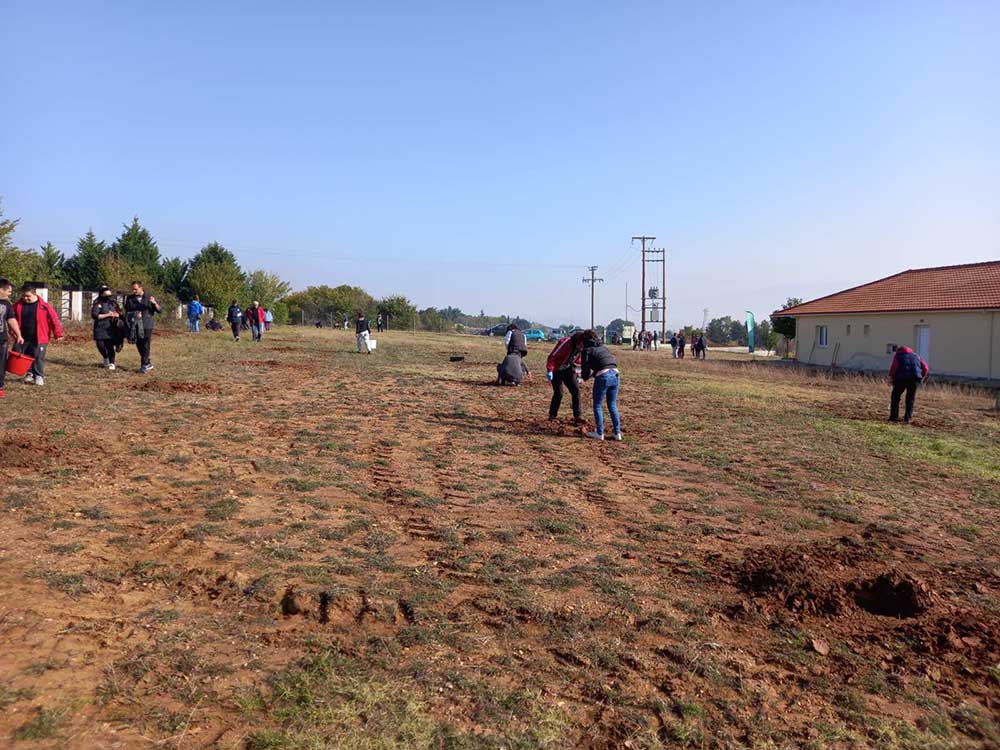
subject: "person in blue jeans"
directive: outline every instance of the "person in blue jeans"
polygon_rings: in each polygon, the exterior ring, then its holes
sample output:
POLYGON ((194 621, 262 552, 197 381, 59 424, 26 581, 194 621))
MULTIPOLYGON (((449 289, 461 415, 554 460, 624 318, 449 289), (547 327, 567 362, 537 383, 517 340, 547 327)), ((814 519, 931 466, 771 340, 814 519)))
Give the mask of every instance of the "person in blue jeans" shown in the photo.
POLYGON ((605 440, 604 429, 603 403, 606 399, 613 426, 613 439, 619 441, 623 439, 617 402, 619 390, 620 376, 615 357, 601 341, 593 330, 589 330, 584 333, 582 359, 582 377, 584 381, 594 377, 593 394, 593 402, 596 430, 588 433, 587 437, 599 440, 605 440))
POLYGON ((204 312, 204 307, 196 295, 187 306, 187 311, 189 331, 196 334, 200 333, 200 319, 204 312))

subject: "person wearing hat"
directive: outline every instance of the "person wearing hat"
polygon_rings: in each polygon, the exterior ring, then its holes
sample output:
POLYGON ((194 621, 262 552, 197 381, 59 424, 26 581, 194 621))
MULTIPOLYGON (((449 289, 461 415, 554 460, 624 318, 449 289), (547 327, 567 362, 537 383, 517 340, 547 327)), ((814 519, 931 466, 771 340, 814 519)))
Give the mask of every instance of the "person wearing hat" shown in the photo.
POLYGON ((121 339, 119 328, 122 312, 121 308, 110 287, 105 285, 100 287, 97 297, 92 304, 91 315, 94 322, 93 327, 93 337, 97 348, 103 358, 103 365, 107 370, 116 370, 116 345, 121 339))

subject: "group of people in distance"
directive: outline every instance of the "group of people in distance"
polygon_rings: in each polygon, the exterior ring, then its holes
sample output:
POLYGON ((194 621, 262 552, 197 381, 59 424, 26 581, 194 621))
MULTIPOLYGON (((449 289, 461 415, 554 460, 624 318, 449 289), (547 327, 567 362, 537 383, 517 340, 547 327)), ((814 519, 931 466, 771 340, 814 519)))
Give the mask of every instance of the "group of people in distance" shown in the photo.
MULTIPOLYGON (((253 342, 261 342, 264 331, 270 331, 273 320, 273 315, 270 310, 262 307, 258 301, 254 300, 250 306, 243 310, 238 301, 234 299, 229 306, 226 319, 230 324, 234 340, 239 342, 241 331, 250 329, 253 342)), ((199 315, 202 307, 196 296, 192 303, 198 305, 199 315)), ((190 328, 191 312, 191 305, 189 305, 188 311, 190 328)), ((191 331, 197 333, 196 325, 191 331)))
MULTIPOLYGON (((553 389, 549 410, 549 421, 557 420, 564 387, 570 392, 574 425, 583 424, 581 410, 580 385, 593 377, 593 403, 595 430, 587 433, 588 438, 605 440, 603 404, 606 400, 613 427, 611 439, 622 441, 620 416, 617 404, 620 381, 620 375, 616 359, 594 330, 585 330, 560 338, 548 356, 546 366, 546 375, 553 389)), ((505 334, 506 355, 497 368, 497 384, 517 386, 532 375, 523 359, 528 353, 525 335, 516 324, 509 324, 505 334)))
MULTIPOLYGON (((683 333, 677 334, 673 334, 669 340, 672 348, 672 357, 682 359, 685 357, 685 351, 688 344, 683 333)), ((691 352, 695 359, 706 359, 707 345, 704 336, 693 334, 690 344, 691 352)))

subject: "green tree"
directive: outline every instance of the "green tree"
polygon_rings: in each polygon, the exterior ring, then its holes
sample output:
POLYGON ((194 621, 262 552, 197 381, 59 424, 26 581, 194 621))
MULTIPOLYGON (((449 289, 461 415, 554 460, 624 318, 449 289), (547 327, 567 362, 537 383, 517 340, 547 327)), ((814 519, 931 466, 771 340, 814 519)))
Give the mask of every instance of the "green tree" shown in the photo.
POLYGON ((710 321, 707 327, 706 336, 710 341, 720 345, 731 343, 731 330, 734 322, 730 316, 726 316, 721 318, 717 318, 710 321))
POLYGON ((289 295, 286 300, 290 317, 293 323, 310 322, 318 319, 329 324, 331 317, 336 321, 341 321, 344 315, 353 318, 358 311, 364 311, 367 317, 372 318, 377 310, 374 298, 363 289, 346 285, 336 287, 322 286, 309 286, 304 290, 289 295))
POLYGON ((748 335, 745 323, 733 319, 730 323, 729 334, 727 340, 739 346, 746 346, 748 343, 748 335))
POLYGON ((76 254, 67 260, 65 266, 66 277, 69 283, 79 285, 88 290, 95 290, 105 281, 101 277, 100 268, 109 251, 106 243, 97 239, 92 230, 89 230, 86 235, 78 240, 76 254))
MULTIPOLYGON (((795 338, 796 332, 795 318, 790 316, 771 315, 771 324, 775 332, 788 340, 795 338)), ((802 304, 802 299, 791 297, 786 300, 781 309, 784 310, 802 304)))
POLYGON ((247 275, 246 279, 247 295, 250 300, 258 300, 263 307, 270 308, 276 303, 286 297, 291 292, 291 286, 288 282, 284 281, 276 274, 261 270, 255 270, 247 275))
MULTIPOLYGON (((389 325, 394 329, 408 329, 412 328, 417 318, 417 309, 405 296, 395 295, 384 298, 377 303, 377 313, 387 316, 389 325)), ((447 320, 452 321, 447 316, 443 316, 447 320)), ((455 308, 448 308, 455 311, 455 308)), ((461 316, 461 311, 457 312, 461 316)))
POLYGON ((210 263, 234 266, 239 270, 240 267, 234 254, 219 243, 214 241, 202 247, 197 254, 190 259, 189 264, 189 270, 193 270, 203 263, 210 263))
POLYGON ((772 352, 775 350, 780 337, 768 319, 757 322, 755 336, 757 346, 763 346, 767 351, 772 352))
POLYGON ((239 268, 227 263, 201 262, 188 273, 187 281, 191 296, 197 295, 203 304, 210 307, 214 307, 217 313, 225 310, 233 299, 240 299, 245 293, 245 279, 239 268))
POLYGON ((454 327, 451 323, 443 317, 437 309, 430 307, 419 312, 419 316, 421 327, 426 330, 436 332, 443 332, 454 327))
POLYGON ((34 280, 45 282, 49 287, 54 289, 62 286, 66 279, 64 270, 65 258, 51 242, 48 242, 39 249, 33 270, 34 280))
POLYGON ((2 206, 0 206, 0 275, 9 279, 16 289, 26 281, 32 281, 39 262, 38 254, 30 250, 21 250, 14 245, 13 235, 20 220, 15 219, 3 219, 2 206))
POLYGON ((148 230, 140 224, 138 216, 134 216, 131 225, 123 225, 123 231, 110 247, 110 252, 120 257, 133 269, 141 270, 140 274, 147 283, 160 281, 160 256, 157 244, 148 230))
POLYGON ((190 291, 187 284, 188 262, 184 261, 178 257, 173 258, 164 258, 161 263, 160 274, 161 285, 165 291, 184 301, 190 301, 190 291))

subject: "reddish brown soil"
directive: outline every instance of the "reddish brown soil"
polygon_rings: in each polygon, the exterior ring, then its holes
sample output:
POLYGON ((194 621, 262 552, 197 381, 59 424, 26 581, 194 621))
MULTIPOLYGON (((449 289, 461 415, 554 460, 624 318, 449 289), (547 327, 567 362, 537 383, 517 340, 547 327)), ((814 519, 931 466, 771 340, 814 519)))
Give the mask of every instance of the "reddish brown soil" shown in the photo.
MULTIPOLYGON (((623 353, 625 443, 586 441, 570 422, 568 396, 559 422, 545 420, 550 390, 538 352, 530 362, 536 376, 521 388, 493 388, 491 343, 459 341, 468 361, 449 364, 456 338, 386 334, 372 358, 353 354, 353 335, 310 333, 267 337, 288 359, 246 359, 248 348, 217 336, 205 356, 191 358, 189 338, 156 343, 157 374, 107 378, 84 343, 61 354, 80 367, 54 367, 44 392, 21 387, 3 405, 13 420, 0 436, 8 499, 0 514, 0 694, 0 746, 43 709, 67 711, 51 742, 71 748, 239 748, 262 729, 282 726, 269 680, 308 653, 327 649, 417 696, 433 719, 487 745, 543 708, 561 716, 560 736, 549 748, 696 747, 887 747, 885 738, 918 737, 904 748, 944 735, 944 747, 991 747, 1000 698, 1000 576, 994 483, 949 464, 901 463, 878 449, 811 430, 814 419, 882 419, 883 395, 872 390, 852 404, 839 383, 816 386, 778 380, 775 387, 801 389, 802 401, 784 396, 789 412, 708 387, 759 389, 761 380, 726 368, 623 353), (523 690, 537 696, 516 711, 494 702, 523 690), (268 698, 260 707, 240 711, 236 699, 252 689, 268 698)), ((920 419, 978 439, 991 428, 979 397, 930 396, 921 401, 920 419)))

